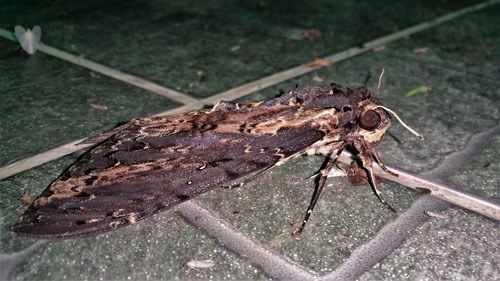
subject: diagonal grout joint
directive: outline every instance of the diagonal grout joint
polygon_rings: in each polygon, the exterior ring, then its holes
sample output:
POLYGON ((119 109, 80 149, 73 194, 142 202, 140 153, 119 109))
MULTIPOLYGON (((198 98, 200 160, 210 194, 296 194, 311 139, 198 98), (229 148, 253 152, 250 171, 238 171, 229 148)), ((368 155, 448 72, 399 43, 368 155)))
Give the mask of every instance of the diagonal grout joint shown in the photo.
MULTIPOLYGON (((433 196, 443 200, 473 211, 494 219, 500 220, 500 203, 496 202, 492 199, 483 197, 463 190, 443 182, 440 180, 433 179, 422 175, 418 175, 402 169, 385 165, 391 172, 398 175, 398 177, 396 177, 383 171, 381 167, 375 162, 373 166, 376 174, 386 179, 396 182, 413 189, 433 196)), ((348 164, 352 162, 352 154, 344 151, 338 161, 348 164)))

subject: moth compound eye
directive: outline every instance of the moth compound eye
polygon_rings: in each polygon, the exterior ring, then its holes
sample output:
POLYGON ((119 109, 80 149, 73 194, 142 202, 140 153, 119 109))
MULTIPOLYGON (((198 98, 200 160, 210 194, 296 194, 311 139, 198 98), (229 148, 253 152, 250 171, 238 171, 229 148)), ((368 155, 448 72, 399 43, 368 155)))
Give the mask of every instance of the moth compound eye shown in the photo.
POLYGON ((363 114, 363 115, 360 120, 359 125, 362 129, 369 130, 373 130, 377 128, 380 125, 381 119, 380 115, 375 111, 374 110, 370 110, 363 114))

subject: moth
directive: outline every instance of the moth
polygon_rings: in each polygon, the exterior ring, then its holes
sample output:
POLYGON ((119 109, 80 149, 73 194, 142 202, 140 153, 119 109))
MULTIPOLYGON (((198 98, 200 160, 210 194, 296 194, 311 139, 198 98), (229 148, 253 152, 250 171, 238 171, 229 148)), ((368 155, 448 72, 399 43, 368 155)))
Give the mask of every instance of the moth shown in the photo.
POLYGON ((301 226, 295 230, 296 234, 302 232, 317 202, 329 173, 343 149, 349 146, 356 150, 376 195, 387 208, 393 210, 384 200, 377 185, 372 166, 372 155, 386 171, 375 149, 391 125, 391 114, 414 134, 421 136, 403 123, 393 111, 383 106, 376 97, 381 80, 374 95, 364 87, 351 88, 333 84, 326 86, 300 87, 268 101, 248 104, 221 101, 211 109, 194 111, 182 114, 136 119, 94 139, 98 143, 58 177, 29 207, 12 229, 20 235, 42 238, 73 238, 99 234, 132 224, 159 211, 163 210, 245 176, 251 176, 240 183, 230 187, 240 186, 302 155, 325 154, 330 156, 329 164, 316 177, 316 187, 301 226))
POLYGON ((23 50, 27 53, 31 55, 34 55, 37 50, 40 43, 41 35, 41 29, 37 24, 36 27, 35 25, 31 31, 29 28, 26 30, 21 26, 16 26, 15 29, 15 33, 18 40, 23 50))

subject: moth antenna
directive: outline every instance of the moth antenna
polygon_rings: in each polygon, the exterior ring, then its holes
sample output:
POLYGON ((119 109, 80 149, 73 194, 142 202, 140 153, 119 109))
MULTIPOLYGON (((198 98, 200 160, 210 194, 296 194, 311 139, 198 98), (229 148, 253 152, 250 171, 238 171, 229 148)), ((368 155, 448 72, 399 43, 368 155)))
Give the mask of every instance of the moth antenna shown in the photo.
POLYGON ((382 70, 378 80, 378 84, 374 94, 373 96, 376 97, 378 92, 379 92, 381 85, 381 81, 385 71, 383 67, 382 70))
POLYGON ((375 177, 372 166, 367 168, 368 169, 370 177, 370 180, 372 184, 377 197, 381 201, 384 206, 390 210, 395 213, 396 212, 385 200, 382 195, 380 190, 378 188, 377 184, 375 180, 375 177))
POLYGON ((405 123, 402 120, 395 112, 388 108, 380 105, 373 107, 373 109, 381 108, 390 113, 399 121, 402 126, 408 130, 413 134, 417 136, 419 139, 424 140, 424 139, 423 135, 420 134, 410 127, 405 123))

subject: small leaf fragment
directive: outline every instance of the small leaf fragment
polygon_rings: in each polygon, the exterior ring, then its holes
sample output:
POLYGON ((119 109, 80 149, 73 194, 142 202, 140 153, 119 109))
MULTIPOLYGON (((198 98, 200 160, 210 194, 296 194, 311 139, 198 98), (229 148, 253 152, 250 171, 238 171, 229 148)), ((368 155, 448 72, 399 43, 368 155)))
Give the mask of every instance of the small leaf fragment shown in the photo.
POLYGON ((81 55, 74 56, 74 59, 79 61, 84 59, 85 58, 85 54, 79 54, 81 55))
POLYGON ((104 105, 94 104, 90 104, 90 106, 94 109, 98 110, 102 110, 103 111, 108 109, 108 107, 104 105))
POLYGON ((437 218, 442 220, 446 220, 450 218, 449 217, 443 214, 442 214, 435 212, 427 210, 423 212, 427 215, 427 216, 437 218))
POLYGON ((315 40, 319 33, 318 30, 314 29, 308 29, 310 30, 306 30, 299 33, 299 36, 304 40, 311 40, 311 41, 315 40))
POLYGON ((314 68, 318 67, 319 68, 323 67, 330 66, 332 63, 320 58, 316 58, 315 60, 304 65, 308 67, 314 68))
POLYGON ((21 199, 20 199, 22 204, 26 206, 30 205, 32 203, 32 199, 27 192, 23 192, 21 199))
POLYGON ((316 75, 313 77, 312 76, 312 81, 320 83, 324 81, 324 79, 316 75))
POLYGON ((185 266, 188 268, 188 272, 191 269, 197 270, 198 271, 202 269, 207 269, 215 266, 215 262, 214 262, 211 260, 193 260, 186 262, 185 266))
POLYGON ((431 90, 432 90, 432 88, 427 86, 420 86, 418 87, 413 89, 409 91, 405 94, 405 97, 409 97, 414 95, 418 93, 427 92, 431 90))
POLYGON ((421 48, 416 48, 414 49, 414 53, 425 53, 430 49, 427 47, 423 47, 421 48))
POLYGON ((378 52, 383 50, 386 49, 386 45, 381 45, 373 49, 374 52, 378 52))

